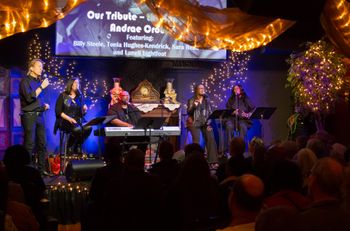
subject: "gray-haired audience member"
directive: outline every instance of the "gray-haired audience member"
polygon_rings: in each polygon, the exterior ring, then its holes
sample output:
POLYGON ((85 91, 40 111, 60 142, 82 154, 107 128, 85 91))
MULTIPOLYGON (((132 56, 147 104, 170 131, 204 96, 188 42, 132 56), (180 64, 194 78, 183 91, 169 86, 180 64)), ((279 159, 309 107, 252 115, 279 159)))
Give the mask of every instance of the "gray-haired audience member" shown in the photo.
POLYGON ((328 158, 323 158, 317 161, 311 171, 309 182, 309 191, 312 198, 313 202, 309 209, 308 209, 300 215, 300 225, 302 226, 302 230, 313 231, 334 231, 350 231, 350 218, 349 212, 344 209, 341 205, 340 199, 341 193, 340 193, 344 178, 344 169, 342 165, 334 159, 327 157, 328 158))
POLYGON ((346 165, 348 161, 348 156, 345 155, 349 152, 348 148, 344 145, 339 143, 335 143, 331 146, 330 155, 331 157, 339 161, 341 164, 346 165))
POLYGON ((307 148, 311 149, 316 155, 318 159, 319 158, 325 157, 329 155, 328 150, 326 144, 321 140, 316 138, 312 138, 308 140, 306 148, 307 148))
POLYGON ((264 185, 260 178, 249 174, 245 174, 238 178, 236 182, 230 195, 229 202, 230 207, 232 216, 232 219, 229 227, 223 229, 223 231, 238 230, 253 231, 255 226, 255 220, 261 208, 263 199, 264 189, 264 185))
POLYGON ((315 154, 312 150, 307 148, 302 148, 304 149, 299 150, 295 156, 294 155, 294 159, 300 168, 303 179, 303 188, 305 188, 305 190, 308 186, 309 175, 312 168, 317 160, 317 158, 315 154))

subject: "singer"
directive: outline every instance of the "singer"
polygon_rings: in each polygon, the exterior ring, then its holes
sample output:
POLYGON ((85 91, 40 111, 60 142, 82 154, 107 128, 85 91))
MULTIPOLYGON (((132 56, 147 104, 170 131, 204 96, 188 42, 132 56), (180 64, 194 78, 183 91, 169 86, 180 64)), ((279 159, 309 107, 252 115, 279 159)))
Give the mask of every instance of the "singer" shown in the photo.
POLYGON ((68 148, 67 153, 68 155, 75 154, 82 154, 82 145, 87 138, 91 134, 92 128, 91 126, 83 126, 84 116, 87 111, 87 107, 84 103, 83 96, 79 89, 79 80, 76 78, 72 78, 66 83, 65 91, 60 94, 56 102, 55 110, 56 116, 56 120, 54 130, 54 134, 56 134, 58 129, 65 132, 69 134, 69 137, 67 145, 68 148))
POLYGON ((211 106, 209 99, 205 93, 205 89, 204 85, 200 84, 195 87, 194 96, 188 100, 187 109, 188 118, 187 121, 187 127, 191 133, 192 137, 193 143, 198 143, 199 145, 200 139, 200 132, 204 137, 208 153, 208 163, 212 164, 216 164, 218 161, 218 153, 212 127, 211 122, 208 118, 212 111, 211 106))
POLYGON ((41 80, 41 76, 43 69, 43 61, 39 59, 34 59, 29 62, 27 76, 21 80, 19 90, 21 109, 21 122, 23 126, 24 130, 24 146, 28 151, 32 155, 35 146, 36 151, 38 155, 38 169, 42 175, 50 175, 46 170, 45 160, 46 156, 46 138, 44 121, 43 112, 50 108, 48 104, 43 101, 43 93, 49 84, 48 78, 41 80))
POLYGON ((239 136, 246 140, 246 136, 248 129, 252 126, 252 122, 249 118, 255 107, 252 103, 250 99, 245 92, 243 88, 240 84, 236 84, 232 89, 232 92, 226 104, 226 108, 229 109, 234 110, 232 118, 228 119, 226 122, 227 139, 227 144, 231 144, 230 143, 232 136, 234 130, 239 132, 239 136))
MULTIPOLYGON (((109 108, 107 116, 116 115, 116 118, 111 121, 111 125, 118 127, 126 127, 133 128, 136 124, 139 118, 141 118, 141 113, 138 108, 133 105, 129 102, 130 98, 128 91, 122 91, 119 96, 120 100, 109 108)), ((121 144, 123 148, 123 152, 130 149, 131 145, 125 145, 122 143, 132 143, 137 144, 138 148, 144 152, 146 151, 147 147, 147 142, 149 141, 148 137, 135 137, 130 136, 128 137, 111 137, 107 139, 107 143, 117 143, 121 144)))

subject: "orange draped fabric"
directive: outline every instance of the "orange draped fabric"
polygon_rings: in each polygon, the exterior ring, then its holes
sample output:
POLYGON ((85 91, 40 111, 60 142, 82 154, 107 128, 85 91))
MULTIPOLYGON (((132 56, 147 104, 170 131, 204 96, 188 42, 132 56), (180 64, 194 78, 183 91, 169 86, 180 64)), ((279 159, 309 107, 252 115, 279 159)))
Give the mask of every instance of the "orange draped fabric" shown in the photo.
POLYGON ((23 32, 33 29, 41 27, 46 27, 67 15, 70 11, 80 4, 86 0, 67 0, 66 5, 61 7, 57 6, 57 0, 1 0, 0 5, 0 39, 4 38, 16 33, 23 32))
POLYGON ((350 3, 344 0, 327 0, 325 4, 324 9, 321 16, 321 22, 323 27, 327 34, 327 36, 331 41, 338 49, 343 54, 350 58, 350 3))
POLYGON ((176 39, 196 47, 206 49, 228 49, 234 51, 247 51, 267 44, 294 24, 294 22, 288 20, 249 15, 236 8, 230 8, 220 9, 212 7, 199 5, 197 1, 192 0, 179 0, 173 1, 167 0, 136 0, 142 10, 152 22, 155 26, 163 28, 169 34, 176 39))

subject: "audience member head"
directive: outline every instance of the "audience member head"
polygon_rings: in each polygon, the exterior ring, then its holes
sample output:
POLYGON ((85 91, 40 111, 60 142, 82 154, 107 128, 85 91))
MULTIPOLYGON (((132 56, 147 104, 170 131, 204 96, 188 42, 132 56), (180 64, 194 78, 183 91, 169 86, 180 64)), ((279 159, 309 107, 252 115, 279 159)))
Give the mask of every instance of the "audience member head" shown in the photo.
POLYGON ((145 153, 138 149, 133 149, 128 152, 125 160, 125 164, 127 169, 136 170, 144 170, 145 160, 145 153))
POLYGON ((269 177, 271 186, 272 193, 275 193, 284 190, 301 191, 302 187, 302 178, 301 173, 299 168, 294 162, 287 160, 277 160, 272 166, 271 173, 269 177))
POLYGON ((5 151, 4 157, 3 161, 8 171, 11 171, 15 169, 20 168, 30 163, 30 155, 28 151, 21 145, 15 145, 8 147, 5 151))
POLYGON ((314 138, 312 138, 308 140, 307 145, 306 147, 310 149, 314 152, 318 159, 319 158, 326 157, 328 155, 328 151, 326 146, 324 142, 323 143, 320 139, 314 138))
POLYGON ((296 141, 299 150, 303 148, 306 148, 307 143, 308 139, 308 137, 306 136, 304 136, 300 135, 302 136, 297 136, 295 141, 296 141))
POLYGON ((301 174, 305 177, 309 175, 312 168, 317 160, 317 158, 315 154, 312 150, 307 148, 302 148, 304 149, 299 150, 294 159, 296 160, 296 162, 300 168, 301 172, 301 174))
POLYGON ((263 211, 256 217, 255 231, 290 231, 299 230, 296 228, 296 224, 297 216, 298 214, 296 209, 290 207, 284 206, 276 206, 278 207, 273 207, 263 211))
POLYGON ((254 137, 250 142, 248 146, 249 151, 252 155, 253 161, 253 165, 255 165, 257 163, 263 163, 264 161, 266 150, 265 144, 264 143, 262 139, 257 137, 254 137))
POLYGON ((178 151, 174 153, 173 158, 175 160, 178 162, 183 162, 185 158, 185 151, 183 150, 178 150, 178 151))
POLYGON ((328 157, 317 160, 313 168, 312 168, 309 180, 309 191, 311 195, 315 201, 321 200, 326 197, 340 198, 340 192, 344 177, 344 169, 342 165, 337 161, 329 157, 328 157))
POLYGON ((192 143, 185 146, 185 157, 186 157, 195 152, 198 153, 200 153, 204 158, 204 151, 200 145, 196 143, 192 143))
POLYGON ((342 164, 345 165, 347 163, 347 159, 346 154, 348 150, 348 148, 346 146, 339 143, 334 143, 331 148, 330 152, 330 156, 338 161, 342 164))
POLYGON ((278 139, 276 139, 272 141, 268 147, 268 149, 270 149, 276 146, 277 146, 282 143, 282 140, 278 139))
POLYGON ((236 157, 243 157, 243 155, 245 151, 245 142, 243 138, 241 137, 235 137, 231 139, 230 146, 230 153, 231 157, 235 156, 236 157))
POLYGON ((210 173, 208 164, 204 157, 204 156, 201 155, 196 152, 198 151, 194 151, 193 154, 186 156, 179 174, 179 178, 178 178, 181 182, 187 185, 191 185, 192 186, 200 184, 200 185, 207 184, 210 177, 210 173))
POLYGON ((277 145, 270 147, 267 151, 265 156, 265 160, 268 161, 275 161, 280 160, 287 159, 287 152, 285 148, 277 145))
POLYGON ((234 185, 231 193, 229 199, 229 203, 233 216, 238 215, 240 211, 243 212, 247 212, 258 213, 260 210, 262 205, 264 190, 264 185, 261 179, 256 176, 250 174, 246 174, 239 177, 234 185))
POLYGON ((112 164, 120 163, 121 162, 122 150, 122 146, 114 142, 108 142, 105 147, 105 151, 104 156, 106 159, 107 163, 112 164))
POLYGON ((329 134, 327 131, 323 130, 317 130, 319 131, 315 131, 317 132, 311 136, 311 138, 315 138, 320 140, 325 144, 327 148, 331 146, 335 141, 335 137, 329 134))
POLYGON ((173 157, 174 153, 174 149, 173 144, 167 141, 164 141, 159 144, 159 157, 161 161, 167 160, 171 160, 173 157))
POLYGON ((265 146, 263 141, 262 139, 257 137, 253 137, 251 141, 249 143, 248 148, 250 153, 253 154, 255 152, 256 148, 260 147, 264 147, 265 146))
POLYGON ((279 145, 282 147, 286 150, 286 154, 287 154, 286 158, 288 159, 292 159, 294 156, 298 151, 298 146, 296 142, 291 140, 288 140, 283 142, 279 145))

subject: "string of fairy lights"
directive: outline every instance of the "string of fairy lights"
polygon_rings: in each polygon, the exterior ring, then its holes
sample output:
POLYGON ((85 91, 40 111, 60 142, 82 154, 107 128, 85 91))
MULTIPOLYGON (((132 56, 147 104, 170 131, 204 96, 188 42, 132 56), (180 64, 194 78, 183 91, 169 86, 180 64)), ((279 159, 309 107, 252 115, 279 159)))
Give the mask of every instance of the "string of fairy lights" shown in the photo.
MULTIPOLYGON (((222 103, 227 101, 227 92, 230 91, 235 84, 240 84, 244 83, 247 79, 248 64, 250 60, 250 55, 245 52, 231 52, 227 60, 221 63, 218 67, 214 67, 210 75, 202 79, 200 83, 204 85, 206 89, 206 91, 210 97, 211 104, 214 106, 218 106, 222 103)), ((194 92, 194 88, 197 83, 193 82, 191 85, 192 92, 194 92)))
POLYGON ((288 61, 291 66, 290 67, 287 80, 289 85, 292 89, 297 103, 305 109, 312 112, 328 113, 334 107, 334 102, 338 96, 338 94, 344 85, 344 77, 346 73, 346 67, 343 62, 342 55, 338 54, 331 45, 323 40, 316 41, 318 42, 308 44, 308 49, 302 53, 290 55, 291 57, 288 61))
POLYGON ((81 88, 84 98, 90 109, 95 106, 97 102, 108 94, 108 86, 106 80, 92 79, 94 80, 84 81, 83 74, 77 71, 76 67, 78 63, 75 61, 67 62, 63 59, 52 55, 50 42, 41 40, 38 34, 35 34, 33 38, 28 47, 28 56, 30 61, 35 58, 39 58, 44 61, 44 72, 50 83, 50 87, 54 90, 59 92, 63 92, 66 84, 69 79, 74 77, 80 79, 81 88))
POLYGON ((75 184, 69 183, 63 183, 59 182, 55 185, 50 185, 49 189, 51 190, 49 191, 67 191, 74 192, 72 191, 79 193, 83 193, 87 194, 89 190, 88 186, 84 185, 80 183, 75 184))

